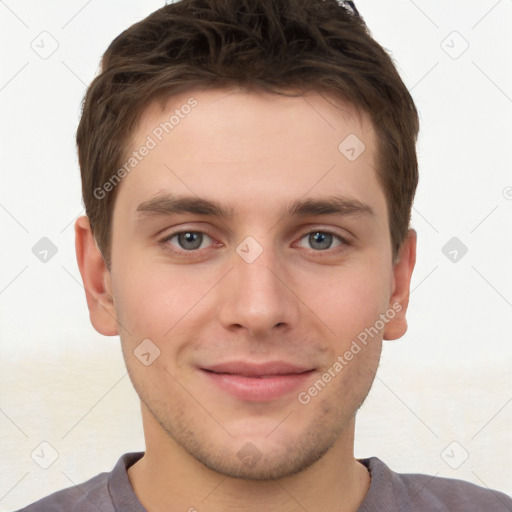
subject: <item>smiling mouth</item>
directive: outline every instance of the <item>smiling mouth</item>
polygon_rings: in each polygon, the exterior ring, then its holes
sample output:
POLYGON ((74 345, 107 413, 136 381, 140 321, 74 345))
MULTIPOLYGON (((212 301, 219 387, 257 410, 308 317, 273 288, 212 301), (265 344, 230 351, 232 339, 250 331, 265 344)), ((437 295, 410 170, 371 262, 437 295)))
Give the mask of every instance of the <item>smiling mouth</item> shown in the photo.
POLYGON ((241 377, 249 379, 262 379, 279 377, 283 377, 293 375, 301 375, 304 373, 309 373, 314 370, 309 370, 302 372, 298 373, 280 374, 276 374, 254 375, 248 375, 224 372, 216 372, 209 370, 204 370, 218 375, 228 375, 241 377))
POLYGON ((300 374, 315 369, 308 365, 298 365, 282 361, 271 361, 259 363, 242 361, 232 361, 208 366, 202 369, 213 373, 237 375, 248 377, 257 377, 274 376, 300 374))
POLYGON ((305 386, 306 382, 316 370, 281 362, 274 362, 262 364, 250 364, 242 362, 223 364, 200 369, 207 379, 223 392, 244 401, 257 401, 262 402, 280 399, 289 395, 300 386, 305 386))

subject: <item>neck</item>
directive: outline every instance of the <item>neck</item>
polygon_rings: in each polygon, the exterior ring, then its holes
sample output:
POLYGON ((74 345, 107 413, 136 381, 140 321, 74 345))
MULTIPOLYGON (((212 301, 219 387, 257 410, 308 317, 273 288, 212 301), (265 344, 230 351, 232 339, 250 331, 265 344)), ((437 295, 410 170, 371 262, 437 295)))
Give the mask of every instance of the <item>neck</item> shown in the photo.
POLYGON ((146 440, 146 451, 144 456, 128 470, 129 479, 139 500, 148 512, 169 511, 200 511, 206 509, 210 512, 224 512, 230 510, 260 511, 266 509, 287 512, 319 511, 326 512, 356 512, 369 489, 370 477, 366 468, 353 457, 353 445, 355 421, 351 421, 335 443, 321 459, 299 473, 279 480, 260 481, 231 478, 211 470, 191 456, 154 422, 146 419, 144 425, 146 440))

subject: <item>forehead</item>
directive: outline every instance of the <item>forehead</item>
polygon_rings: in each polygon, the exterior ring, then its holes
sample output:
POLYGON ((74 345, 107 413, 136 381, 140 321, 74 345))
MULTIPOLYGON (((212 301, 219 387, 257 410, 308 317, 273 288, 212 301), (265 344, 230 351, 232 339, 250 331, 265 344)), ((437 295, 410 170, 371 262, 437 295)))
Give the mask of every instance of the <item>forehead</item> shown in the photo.
POLYGON ((157 140, 171 132, 177 133, 185 130, 184 126, 206 135, 216 132, 218 127, 223 129, 223 135, 227 135, 231 132, 238 132, 240 128, 246 133, 256 135, 263 132, 280 131, 285 127, 298 137, 303 135, 307 137, 319 130, 321 134, 334 140, 342 136, 344 131, 356 130, 366 138, 373 138, 373 125, 369 114, 350 103, 327 93, 311 92, 296 96, 291 96, 263 91, 249 91, 236 86, 229 88, 192 89, 186 92, 151 102, 142 113, 128 145, 128 149, 133 149, 144 135, 153 133, 157 140), (207 126, 203 122, 205 117, 211 121, 207 126), (161 124, 167 123, 167 130, 161 124), (160 126, 164 133, 159 132, 160 126))
POLYGON ((208 91, 194 90, 168 98, 164 108, 160 102, 153 102, 144 112, 130 141, 126 158, 145 147, 152 146, 123 179, 117 201, 128 202, 133 213, 141 202, 168 191, 223 201, 241 209, 260 203, 267 208, 282 200, 288 202, 305 196, 338 192, 366 203, 372 202, 376 211, 385 206, 385 199, 376 176, 376 141, 372 122, 367 114, 342 101, 316 93, 292 97, 263 92, 247 92, 236 89, 217 89, 208 91))

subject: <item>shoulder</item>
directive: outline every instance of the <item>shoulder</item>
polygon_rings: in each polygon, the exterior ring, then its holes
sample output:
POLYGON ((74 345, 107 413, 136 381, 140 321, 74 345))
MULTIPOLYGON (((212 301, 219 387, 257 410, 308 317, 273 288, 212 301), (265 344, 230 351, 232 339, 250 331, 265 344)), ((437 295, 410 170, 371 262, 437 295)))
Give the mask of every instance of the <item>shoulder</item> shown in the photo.
POLYGON ((391 510, 395 507, 417 512, 468 512, 485 510, 487 512, 512 512, 512 498, 501 492, 476 485, 462 480, 421 474, 406 473, 397 473, 392 470, 376 457, 359 461, 367 466, 372 477, 372 484, 367 496, 370 500, 370 508, 361 510, 373 510, 371 500, 376 504, 379 498, 385 499, 391 510))
POLYGON ((474 511, 499 512, 512 511, 512 499, 503 493, 476 485, 463 480, 419 474, 400 474, 399 478, 408 497, 414 504, 423 509, 454 512, 458 511, 465 512, 474 511))
POLYGON ((109 512, 110 508, 101 507, 100 503, 105 503, 105 499, 108 495, 107 485, 108 481, 109 473, 101 473, 83 483, 60 490, 37 501, 18 511, 19 512, 78 512, 101 509, 105 512, 109 512))
POLYGON ((129 482, 127 470, 132 464, 142 457, 143 451, 123 454, 111 472, 103 472, 84 482, 53 493, 16 512, 113 512, 120 510, 144 511, 137 499, 129 482))

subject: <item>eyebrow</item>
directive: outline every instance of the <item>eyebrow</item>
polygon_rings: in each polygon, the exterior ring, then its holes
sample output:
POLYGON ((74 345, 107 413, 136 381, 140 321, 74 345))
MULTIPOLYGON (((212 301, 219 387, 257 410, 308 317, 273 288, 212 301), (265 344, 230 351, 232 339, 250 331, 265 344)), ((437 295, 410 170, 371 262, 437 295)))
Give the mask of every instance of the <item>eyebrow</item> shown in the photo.
MULTIPOLYGON (((234 217, 234 208, 230 206, 225 206, 216 201, 194 196, 177 196, 170 194, 164 194, 143 202, 136 209, 140 217, 190 213, 200 215, 217 217, 223 219, 234 217)), ((334 214, 339 215, 364 215, 375 216, 375 212, 371 206, 356 199, 342 196, 329 196, 324 198, 295 200, 284 207, 284 215, 299 217, 334 214)))

